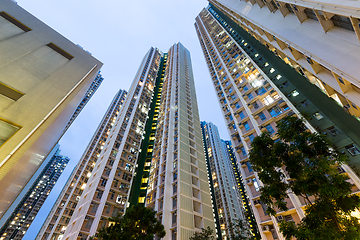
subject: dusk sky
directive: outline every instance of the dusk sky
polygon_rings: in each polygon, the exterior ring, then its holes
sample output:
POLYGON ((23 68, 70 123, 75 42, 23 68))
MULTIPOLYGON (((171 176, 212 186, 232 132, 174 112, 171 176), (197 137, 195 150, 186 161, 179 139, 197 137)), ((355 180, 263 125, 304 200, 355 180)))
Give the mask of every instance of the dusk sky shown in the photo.
POLYGON ((20 6, 73 42, 80 45, 98 59, 104 63, 101 73, 105 79, 100 87, 81 113, 61 140, 60 145, 61 153, 71 159, 69 164, 43 206, 23 239, 34 239, 68 177, 81 156, 101 119, 116 92, 120 89, 128 90, 142 59, 151 46, 156 47, 166 53, 173 43, 181 42, 191 53, 193 69, 200 115, 201 120, 210 121, 217 125, 223 140, 229 138, 216 95, 196 33, 194 26, 195 18, 203 8, 207 6, 208 2, 204 0, 183 0, 179 1, 169 0, 144 0, 140 1, 108 0, 17 0, 20 6))

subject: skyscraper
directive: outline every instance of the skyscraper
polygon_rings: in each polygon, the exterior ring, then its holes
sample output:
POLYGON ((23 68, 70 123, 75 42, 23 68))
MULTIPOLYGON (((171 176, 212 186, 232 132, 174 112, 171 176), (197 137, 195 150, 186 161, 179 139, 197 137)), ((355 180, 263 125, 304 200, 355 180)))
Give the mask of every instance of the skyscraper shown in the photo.
POLYGON ((299 222, 304 216, 305 201, 300 197, 290 193, 287 202, 289 211, 283 212, 277 212, 276 218, 266 214, 266 206, 259 199, 261 194, 260 189, 262 184, 248 162, 248 156, 252 140, 264 131, 268 131, 276 139, 276 122, 288 115, 294 115, 301 116, 300 111, 308 115, 306 124, 310 131, 326 134, 333 139, 334 144, 340 152, 349 156, 349 165, 338 166, 339 173, 346 174, 353 186, 352 190, 355 194, 360 188, 359 174, 360 158, 359 146, 360 142, 359 122, 355 118, 348 114, 334 101, 324 94, 304 77, 245 30, 215 6, 211 5, 206 9, 202 10, 197 18, 195 25, 217 94, 228 129, 238 162, 238 166, 245 182, 262 239, 284 239, 279 231, 277 222, 282 220, 299 222))
MULTIPOLYGON (((214 229, 214 223, 206 167, 195 88, 189 51, 180 43, 173 45, 165 56, 166 60, 165 66, 159 72, 163 80, 162 95, 160 101, 158 120, 154 136, 154 146, 149 146, 147 152, 151 152, 145 165, 150 167, 146 199, 146 205, 155 209, 158 217, 164 226, 167 234, 166 239, 177 240, 188 239, 197 231, 208 226, 214 229)), ((148 178, 145 173, 143 179, 148 178)))
POLYGON ((82 186, 87 183, 93 169, 93 166, 103 147, 117 116, 118 116, 127 94, 125 90, 119 90, 114 97, 105 114, 82 156, 69 178, 53 207, 44 223, 42 228, 39 233, 45 239, 51 239, 47 237, 50 236, 55 237, 56 240, 58 236, 63 235, 65 229, 71 217, 79 199, 83 191, 82 186))
POLYGON ((360 5, 356 3, 351 3, 344 1, 333 2, 329 1, 282 1, 272 0, 268 1, 258 0, 240 0, 213 0, 208 1, 237 23, 240 27, 248 32, 264 45, 303 75, 351 114, 360 117, 360 74, 359 69, 353 66, 360 61, 360 51, 359 47, 360 35, 360 5))
POLYGON ((3 216, 37 170, 61 136, 66 125, 102 66, 102 63, 24 10, 11 0, 5 0, 0 2, 0 24, 1 28, 0 39, 0 69, 2 73, 0 77, 0 184, 0 219, 3 216))
POLYGON ((104 79, 100 73, 100 70, 96 77, 91 84, 84 96, 84 97, 74 112, 66 126, 64 130, 64 134, 73 122, 83 109, 88 102, 95 93, 100 86, 104 79))
POLYGON ((107 131, 108 138, 101 145, 100 151, 88 162, 82 162, 80 170, 86 168, 86 178, 73 173, 56 204, 39 234, 37 239, 50 239, 59 237, 65 239, 85 239, 96 234, 97 230, 101 227, 109 225, 108 218, 125 212, 126 207, 130 204, 144 204, 158 211, 157 217, 163 222, 169 239, 188 239, 197 230, 207 226, 214 227, 201 134, 190 56, 188 51, 179 43, 172 46, 166 54, 155 48, 151 48, 143 59, 118 116, 112 120, 113 127, 107 131), (66 207, 67 215, 62 217, 56 213, 62 213, 66 207), (76 188, 76 198, 71 191, 76 188))
POLYGON ((15 209, 0 229, 0 239, 22 239, 30 225, 33 221, 35 217, 62 173, 70 159, 66 156, 60 155, 59 145, 56 145, 52 153, 49 154, 49 160, 44 160, 45 167, 37 171, 32 178, 35 181, 30 181, 32 185, 15 209))
MULTIPOLYGON (((227 143, 221 139, 217 127, 211 122, 208 123, 203 121, 201 124, 206 155, 208 162, 207 166, 210 174, 213 193, 212 197, 214 208, 214 212, 219 239, 231 239, 231 228, 232 224, 235 225, 238 220, 247 222, 256 227, 248 230, 253 230, 254 236, 257 232, 255 220, 251 218, 253 214, 246 204, 243 205, 243 201, 247 201, 247 199, 242 199, 241 193, 242 189, 238 186, 232 161, 233 156, 231 154, 231 144, 227 143), (246 215, 245 208, 248 213, 246 215)), ((250 231, 246 232, 244 230, 244 236, 250 235, 250 231)))

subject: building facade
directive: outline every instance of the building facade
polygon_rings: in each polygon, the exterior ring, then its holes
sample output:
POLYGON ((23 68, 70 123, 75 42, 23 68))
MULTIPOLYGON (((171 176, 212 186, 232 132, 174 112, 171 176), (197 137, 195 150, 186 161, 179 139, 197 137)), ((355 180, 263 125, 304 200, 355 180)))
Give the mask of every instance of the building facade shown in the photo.
POLYGON ((44 160, 45 167, 35 174, 32 178, 36 178, 31 187, 11 215, 3 225, 0 230, 0 239, 4 240, 7 239, 22 239, 44 202, 65 168, 70 159, 67 157, 60 154, 59 145, 54 148, 55 153, 49 156, 50 160, 48 161, 44 160))
POLYGON ((248 162, 248 156, 252 140, 266 130, 276 139, 276 122, 288 115, 302 116, 300 112, 308 116, 306 124, 310 131, 326 134, 332 139, 334 144, 340 152, 349 156, 348 165, 338 166, 339 173, 346 174, 353 186, 352 193, 358 193, 360 188, 359 175, 360 158, 359 153, 360 136, 358 120, 349 114, 333 100, 324 94, 291 66, 265 46, 224 12, 224 10, 211 5, 202 11, 196 19, 195 26, 211 76, 234 149, 237 160, 237 164, 245 184, 262 239, 284 239, 280 233, 277 223, 282 220, 299 222, 304 216, 305 201, 300 197, 290 193, 287 201, 289 210, 285 212, 278 212, 276 217, 266 215, 266 206, 259 200, 261 193, 260 189, 262 184, 248 162))
POLYGON ((104 79, 100 73, 100 70, 99 73, 91 84, 84 96, 84 97, 74 112, 66 126, 64 130, 64 134, 73 122, 83 109, 90 99, 95 93, 100 86, 104 79))
MULTIPOLYGON (((210 173, 212 189, 214 193, 212 194, 213 205, 216 205, 213 210, 215 215, 218 239, 233 239, 231 233, 231 227, 239 220, 249 222, 255 226, 255 221, 253 224, 251 219, 247 219, 245 212, 245 206, 241 197, 240 190, 235 175, 234 169, 231 158, 231 144, 227 143, 221 139, 217 127, 211 122, 208 123, 203 121, 201 124, 206 155, 208 162, 207 166, 210 173)), ((244 231, 244 237, 249 237, 251 233, 248 228, 248 232, 244 231)))
POLYGON ((329 0, 323 1, 301 1, 273 0, 269 1, 259 0, 210 0, 212 4, 232 18, 240 26, 295 69, 323 91, 327 95, 332 98, 347 111, 356 117, 360 117, 360 70, 352 66, 360 61, 360 6, 359 2, 333 1, 329 0))
POLYGON ((39 232, 43 239, 57 239, 63 235, 64 231, 72 216, 78 201, 83 191, 82 186, 87 183, 93 169, 93 167, 103 147, 113 125, 120 111, 126 97, 127 92, 120 89, 114 97, 105 114, 77 165, 74 169, 58 198, 43 225, 39 232))
POLYGON ((157 215, 164 225, 169 239, 188 239, 195 231, 207 226, 214 227, 211 205, 201 134, 190 56, 188 51, 179 43, 172 46, 168 52, 164 54, 155 48, 151 48, 143 59, 118 116, 112 119, 112 128, 105 132, 108 136, 97 153, 90 162, 81 162, 81 169, 86 168, 85 177, 80 174, 71 176, 61 195, 38 235, 37 239, 86 239, 90 236, 94 236, 98 229, 109 224, 108 218, 125 212, 127 206, 131 204, 143 204, 153 208, 158 211, 157 215), (66 217, 62 215, 66 207, 66 217), (75 188, 77 195, 72 194, 75 188))
POLYGON ((0 81, 0 187, 0 219, 4 216, 57 142, 61 136, 66 125, 102 66, 102 63, 24 10, 11 0, 5 0, 0 2, 0 24, 1 28, 0 39, 0 69, 2 73, 0 81))
POLYGON ((152 152, 149 176, 146 199, 146 205, 157 211, 157 216, 164 226, 167 235, 164 239, 178 240, 189 239, 197 231, 209 226, 214 230, 214 222, 206 168, 195 88, 189 51, 180 43, 172 45, 166 56, 166 63, 161 74, 164 79, 160 106, 153 148, 149 146, 148 151, 152 152))

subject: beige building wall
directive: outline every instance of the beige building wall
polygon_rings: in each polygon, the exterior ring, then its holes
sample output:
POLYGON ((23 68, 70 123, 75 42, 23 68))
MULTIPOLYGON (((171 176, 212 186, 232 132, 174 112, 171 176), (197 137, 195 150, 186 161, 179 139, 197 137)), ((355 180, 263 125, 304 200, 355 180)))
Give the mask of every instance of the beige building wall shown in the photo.
POLYGON ((180 43, 176 43, 168 51, 162 96, 155 142, 150 173, 146 205, 154 208, 157 212, 158 219, 162 222, 166 231, 165 239, 174 240, 186 240, 193 236, 194 231, 200 231, 208 226, 215 229, 211 200, 202 139, 196 94, 189 51, 180 43))
POLYGON ((102 63, 46 25, 27 12, 10 0, 2 0, 0 4, 0 73, 0 133, 0 218, 9 206, 29 180, 61 136, 64 128, 88 88, 102 66, 102 63))

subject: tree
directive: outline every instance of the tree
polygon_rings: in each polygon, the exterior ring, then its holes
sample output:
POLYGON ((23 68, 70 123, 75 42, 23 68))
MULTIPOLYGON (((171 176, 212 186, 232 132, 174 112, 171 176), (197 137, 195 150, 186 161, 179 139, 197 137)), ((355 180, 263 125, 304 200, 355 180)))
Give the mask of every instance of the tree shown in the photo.
POLYGON ((348 160, 346 156, 337 152, 326 137, 317 133, 311 133, 306 127, 302 120, 295 117, 288 116, 277 123, 278 133, 277 131, 278 140, 273 140, 269 133, 265 132, 260 136, 255 138, 251 145, 250 162, 254 170, 258 172, 259 179, 266 185, 261 188, 262 193, 260 198, 261 202, 267 205, 267 213, 276 216, 275 207, 283 211, 288 210, 285 200, 290 192, 304 198, 307 204, 304 217, 299 224, 282 221, 279 229, 288 240, 293 236, 300 240, 352 239, 360 239, 360 225, 357 218, 351 216, 351 212, 360 207, 360 198, 356 195, 351 195, 351 184, 345 181, 347 177, 339 173, 334 165, 344 163, 348 160), (312 202, 310 196, 315 197, 312 202))
POLYGON ((155 214, 157 213, 151 209, 138 204, 127 209, 126 213, 122 216, 118 215, 118 216, 109 218, 109 221, 113 223, 110 226, 100 229, 98 233, 98 239, 107 240, 153 240, 155 234, 161 238, 165 236, 166 233, 163 226, 160 221, 157 220, 155 214))
POLYGON ((193 236, 189 238, 191 239, 188 240, 213 240, 216 238, 213 235, 213 229, 212 229, 208 226, 206 229, 202 228, 202 232, 198 233, 200 232, 195 232, 193 236))
POLYGON ((235 220, 235 223, 231 222, 229 218, 229 224, 228 228, 231 239, 236 240, 254 240, 258 239, 254 236, 252 234, 250 230, 250 225, 248 221, 239 219, 235 220))

